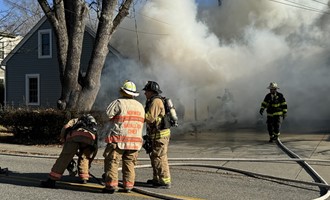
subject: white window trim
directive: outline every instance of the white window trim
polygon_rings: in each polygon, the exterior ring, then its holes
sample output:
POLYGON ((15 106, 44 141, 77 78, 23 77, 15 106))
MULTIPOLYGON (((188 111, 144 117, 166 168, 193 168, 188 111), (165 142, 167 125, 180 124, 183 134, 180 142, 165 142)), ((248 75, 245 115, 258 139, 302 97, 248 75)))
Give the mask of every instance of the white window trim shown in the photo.
POLYGON ((38 33, 38 58, 52 58, 52 33, 51 29, 45 29, 43 30, 39 30, 38 33), (50 44, 50 55, 42 55, 42 44, 41 35, 47 33, 49 34, 50 44))
POLYGON ((3 44, 1 45, 0 46, 0 51, 4 52, 3 53, 3 58, 0 57, 0 60, 3 60, 4 59, 6 55, 5 54, 5 42, 4 41, 0 41, 0 44, 3 44))
POLYGON ((25 79, 25 91, 26 101, 26 105, 30 105, 39 106, 40 104, 40 75, 38 74, 26 74, 25 79), (38 87, 37 102, 29 102, 30 97, 29 94, 29 79, 32 78, 37 78, 38 80, 38 84, 37 82, 38 86, 36 87, 38 87))

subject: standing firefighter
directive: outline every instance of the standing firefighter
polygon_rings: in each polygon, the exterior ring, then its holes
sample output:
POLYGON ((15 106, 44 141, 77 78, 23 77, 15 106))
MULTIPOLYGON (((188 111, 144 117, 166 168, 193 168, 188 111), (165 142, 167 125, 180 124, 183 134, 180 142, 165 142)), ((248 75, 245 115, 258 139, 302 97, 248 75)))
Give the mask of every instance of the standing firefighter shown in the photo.
POLYGON ((269 134, 270 138, 269 142, 273 142, 272 141, 277 139, 280 134, 280 127, 281 121, 280 117, 283 117, 283 121, 286 118, 287 114, 287 104, 285 99, 282 93, 277 92, 278 87, 277 83, 273 82, 272 81, 267 89, 270 89, 270 93, 269 93, 265 96, 264 100, 261 105, 260 111, 259 111, 262 116, 263 112, 266 108, 267 116, 267 127, 269 134))
POLYGON ((157 82, 152 81, 148 81, 143 90, 145 90, 146 102, 145 110, 146 112, 146 120, 147 130, 146 141, 150 141, 149 148, 145 148, 150 157, 151 163, 153 170, 153 179, 148 180, 147 183, 151 184, 155 187, 165 189, 169 189, 171 186, 171 180, 167 154, 170 137, 170 131, 169 126, 166 125, 165 114, 165 108, 164 103, 160 95, 162 92, 157 82))
POLYGON ((56 161, 51 170, 49 177, 46 181, 42 181, 41 184, 42 187, 53 188, 55 187, 55 182, 61 179, 65 169, 69 168, 68 166, 72 165, 73 158, 77 153, 78 157, 78 173, 82 183, 87 183, 89 176, 89 168, 92 160, 95 156, 97 152, 97 124, 95 119, 91 114, 87 114, 77 118, 72 119, 61 129, 60 141, 64 143, 62 151, 59 157, 56 161))
POLYGON ((237 123, 237 120, 236 115, 234 109, 234 99, 233 94, 228 90, 230 89, 226 88, 224 89, 224 93, 222 97, 216 97, 219 98, 221 101, 221 106, 220 108, 222 112, 225 122, 226 123, 237 123))
POLYGON ((105 159, 104 165, 105 187, 101 192, 108 193, 113 193, 118 190, 118 168, 122 159, 123 184, 125 192, 130 192, 133 188, 135 180, 135 166, 137 161, 138 153, 142 146, 143 141, 142 137, 142 133, 144 122, 144 118, 145 112, 142 104, 133 98, 139 95, 136 89, 136 85, 130 81, 126 81, 120 89, 121 97, 111 102, 107 108, 106 113, 110 120, 110 128, 108 132, 105 141, 107 145, 103 155, 105 159))

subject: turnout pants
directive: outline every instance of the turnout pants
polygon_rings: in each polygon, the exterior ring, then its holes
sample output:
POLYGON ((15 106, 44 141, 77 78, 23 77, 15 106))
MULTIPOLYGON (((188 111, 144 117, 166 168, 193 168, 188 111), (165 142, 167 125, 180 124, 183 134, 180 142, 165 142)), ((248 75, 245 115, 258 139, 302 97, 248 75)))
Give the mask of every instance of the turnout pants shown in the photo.
POLYGON ((78 151, 79 149, 78 169, 79 177, 83 180, 88 180, 89 178, 89 159, 92 153, 93 153, 89 145, 82 143, 81 143, 70 141, 64 143, 62 151, 59 157, 53 166, 49 175, 49 178, 53 180, 59 180, 62 176, 68 165, 78 151))
POLYGON ((123 185, 125 189, 132 189, 134 185, 135 179, 135 170, 134 168, 136 164, 138 155, 138 151, 136 150, 125 150, 119 149, 116 143, 108 143, 103 155, 105 159, 104 162, 105 178, 106 188, 109 189, 117 188, 118 186, 118 169, 121 161, 122 159, 122 167, 123 185))
POLYGON ((153 180, 157 181, 162 185, 171 183, 170 172, 168 162, 168 157, 167 155, 170 136, 162 138, 153 140, 152 141, 152 152, 150 153, 150 157, 151 163, 153 170, 153 180))
POLYGON ((267 126, 268 132, 270 137, 278 137, 280 134, 280 129, 281 121, 280 116, 276 115, 277 116, 267 116, 267 126))

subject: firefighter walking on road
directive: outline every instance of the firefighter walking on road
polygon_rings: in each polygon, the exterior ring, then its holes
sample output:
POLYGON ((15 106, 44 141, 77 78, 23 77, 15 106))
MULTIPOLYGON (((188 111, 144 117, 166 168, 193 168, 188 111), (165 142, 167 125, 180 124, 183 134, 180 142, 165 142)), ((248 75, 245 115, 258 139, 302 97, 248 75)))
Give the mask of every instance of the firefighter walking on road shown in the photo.
POLYGON ((143 142, 142 135, 145 113, 143 105, 135 99, 139 94, 136 89, 136 85, 131 81, 126 81, 120 89, 121 97, 111 102, 107 108, 106 113, 110 121, 110 128, 105 139, 107 145, 103 155, 105 159, 104 162, 104 170, 105 188, 101 191, 104 193, 113 193, 118 191, 118 170, 121 159, 122 161, 123 186, 125 192, 130 192, 133 188, 135 181, 135 170, 134 168, 137 162, 138 152, 141 148, 143 142))
POLYGON ((78 118, 73 118, 62 128, 60 137, 60 141, 64 143, 62 151, 57 159, 50 172, 49 177, 46 181, 42 181, 41 184, 42 187, 50 188, 54 188, 56 181, 60 180, 65 170, 73 160, 73 158, 77 153, 78 157, 78 174, 81 179, 81 183, 86 183, 89 179, 89 168, 92 160, 97 152, 97 123, 94 117, 90 114, 86 114, 78 118))
POLYGON ((269 142, 271 142, 279 137, 280 133, 281 117, 285 119, 287 115, 287 104, 285 99, 282 93, 280 93, 277 91, 279 88, 276 82, 271 82, 269 86, 266 88, 270 90, 270 92, 265 97, 263 103, 262 101, 260 111, 261 116, 266 108, 267 116, 267 127, 270 138, 269 142))
POLYGON ((169 189, 171 186, 171 179, 169 167, 168 162, 168 156, 167 156, 170 137, 170 128, 166 126, 165 117, 165 107, 160 95, 162 92, 157 82, 152 81, 148 81, 148 82, 143 89, 145 91, 146 101, 145 112, 146 110, 146 119, 145 119, 147 127, 147 140, 151 141, 151 148, 149 153, 147 149, 147 153, 149 154, 153 171, 153 178, 147 181, 147 183, 151 184, 155 187, 163 189, 169 189))

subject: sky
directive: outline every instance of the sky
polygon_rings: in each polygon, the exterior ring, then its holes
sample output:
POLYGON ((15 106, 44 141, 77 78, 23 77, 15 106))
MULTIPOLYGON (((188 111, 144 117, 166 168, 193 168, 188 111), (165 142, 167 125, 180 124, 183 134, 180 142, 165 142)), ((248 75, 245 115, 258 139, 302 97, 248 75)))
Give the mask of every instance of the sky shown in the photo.
POLYGON ((6 9, 6 7, 3 2, 3 0, 0 0, 0 11, 2 11, 6 9))
POLYGON ((265 95, 269 92, 267 88, 270 82, 277 82, 288 104, 288 122, 315 121, 329 120, 330 114, 328 106, 330 98, 327 94, 330 88, 329 46, 325 44, 329 41, 329 19, 327 0, 321 1, 295 0, 296 4, 290 6, 272 1, 253 0, 237 1, 223 0, 220 7, 213 1, 179 0, 181 1, 152 0, 136 8, 135 16, 128 17, 120 26, 126 29, 118 29, 113 36, 112 45, 129 57, 134 58, 126 63, 126 73, 121 67, 121 75, 136 82, 140 89, 149 78, 157 81, 164 92, 163 96, 168 96, 175 100, 179 99, 185 106, 186 120, 191 121, 197 120, 217 123, 223 120, 221 103, 220 98, 226 88, 233 94, 234 100, 231 106, 237 117, 239 123, 255 123, 258 119, 258 111, 265 95), (136 26, 138 32, 126 30, 135 30, 136 26))

